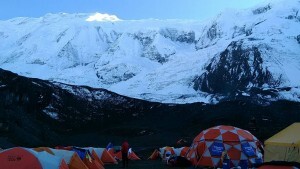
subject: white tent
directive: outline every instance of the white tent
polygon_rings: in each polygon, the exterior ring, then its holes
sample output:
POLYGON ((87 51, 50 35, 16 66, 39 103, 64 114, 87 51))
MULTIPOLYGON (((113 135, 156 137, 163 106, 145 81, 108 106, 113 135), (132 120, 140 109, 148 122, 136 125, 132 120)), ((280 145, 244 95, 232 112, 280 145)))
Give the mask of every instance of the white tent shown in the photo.
POLYGON ((48 153, 44 151, 40 152, 37 152, 31 149, 27 148, 24 148, 36 157, 39 161, 40 162, 43 169, 49 169, 60 168, 63 164, 64 166, 65 162, 63 158, 61 157, 55 156, 48 153))

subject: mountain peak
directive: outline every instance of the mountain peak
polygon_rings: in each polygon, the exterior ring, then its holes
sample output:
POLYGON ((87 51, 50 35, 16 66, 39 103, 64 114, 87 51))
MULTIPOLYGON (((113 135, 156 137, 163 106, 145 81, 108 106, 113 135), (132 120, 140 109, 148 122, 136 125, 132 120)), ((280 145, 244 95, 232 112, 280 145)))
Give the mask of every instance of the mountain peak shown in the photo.
POLYGON ((8 21, 0 22, 0 68, 11 70, 22 75, 72 84, 103 88, 124 95, 136 98, 154 101, 173 103, 208 102, 219 97, 215 95, 241 94, 246 96, 252 93, 273 89, 281 93, 274 96, 265 95, 277 99, 300 100, 300 79, 296 75, 300 73, 299 44, 300 15, 299 0, 288 0, 284 6, 278 2, 270 4, 266 3, 254 8, 238 12, 238 16, 234 12, 224 12, 218 17, 206 22, 200 22, 148 20, 114 22, 122 20, 114 15, 97 13, 89 14, 67 14, 63 13, 55 14, 48 14, 40 18, 19 18, 8 21), (284 91, 287 87, 291 87, 290 91, 284 91))
POLYGON ((121 21, 121 19, 119 19, 116 15, 112 15, 99 13, 98 12, 94 14, 89 16, 87 20, 85 21, 90 21, 90 22, 94 21, 103 22, 112 22, 121 21))

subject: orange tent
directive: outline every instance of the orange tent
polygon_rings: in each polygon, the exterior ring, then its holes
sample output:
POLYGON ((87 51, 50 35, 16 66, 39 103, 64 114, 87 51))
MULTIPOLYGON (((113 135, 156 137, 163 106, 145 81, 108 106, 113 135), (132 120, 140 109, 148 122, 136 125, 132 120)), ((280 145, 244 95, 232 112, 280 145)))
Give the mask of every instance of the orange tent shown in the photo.
POLYGON ((97 161, 91 157, 88 157, 87 155, 87 157, 83 159, 84 164, 90 169, 104 169, 104 167, 97 161))
POLYGON ((54 156, 48 153, 44 152, 40 152, 40 153, 30 149, 18 147, 14 148, 2 151, 0 154, 0 169, 29 169, 27 168, 34 169, 68 169, 68 167, 64 160, 60 158, 54 156))
POLYGON ((115 156, 115 152, 114 148, 109 148, 111 149, 107 150, 113 158, 115 156))
MULTIPOLYGON (((128 159, 131 160, 142 160, 132 151, 131 147, 128 152, 128 159)), ((119 153, 118 151, 115 155, 115 158, 119 159, 117 160, 122 160, 122 154, 120 150, 119 153)))
POLYGON ((91 153, 92 153, 92 157, 103 166, 104 166, 104 164, 100 158, 94 150, 92 150, 91 153))
POLYGON ((89 151, 89 150, 79 148, 75 147, 73 147, 72 151, 73 151, 77 152, 79 156, 86 166, 90 169, 104 169, 104 167, 96 160, 95 160, 89 151))
POLYGON ((100 158, 100 156, 98 156, 98 155, 95 151, 93 147, 86 147, 82 149, 90 150, 89 151, 94 159, 99 162, 103 167, 104 165, 104 164, 100 158))
POLYGON ((93 148, 96 153, 101 160, 104 164, 116 164, 118 163, 116 159, 105 149, 107 148, 93 148))
POLYGON ((141 160, 131 149, 130 147, 128 154, 128 159, 133 160, 141 160))
POLYGON ((114 154, 114 158, 118 160, 122 160, 122 154, 120 150, 119 152, 118 152, 114 154))
POLYGON ((76 152, 72 151, 63 150, 55 149, 50 149, 54 154, 56 156, 61 157, 65 160, 68 165, 70 169, 87 169, 89 168, 85 165, 76 152))
POLYGON ((160 158, 159 152, 156 148, 153 153, 152 153, 148 159, 151 160, 156 160, 159 156, 160 158))

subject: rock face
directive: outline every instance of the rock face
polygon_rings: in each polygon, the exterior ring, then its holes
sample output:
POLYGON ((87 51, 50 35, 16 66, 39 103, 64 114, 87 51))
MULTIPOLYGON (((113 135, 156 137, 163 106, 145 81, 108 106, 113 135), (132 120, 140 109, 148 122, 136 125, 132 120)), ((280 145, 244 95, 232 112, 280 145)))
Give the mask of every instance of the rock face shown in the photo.
POLYGON ((195 43, 195 32, 193 31, 186 32, 184 31, 179 31, 178 29, 174 28, 165 28, 167 29, 162 29, 160 32, 160 34, 166 38, 168 38, 175 42, 177 41, 179 42, 193 44, 191 43, 195 43))
POLYGON ((225 51, 221 52, 219 56, 214 58, 209 64, 206 68, 206 72, 199 77, 194 80, 194 86, 195 90, 199 90, 215 94, 219 93, 223 94, 230 93, 234 93, 238 91, 244 91, 252 87, 263 87, 263 85, 270 86, 274 89, 280 85, 280 79, 273 79, 271 72, 267 68, 263 66, 263 59, 259 50, 258 47, 253 46, 250 48, 243 49, 243 44, 242 40, 237 42, 233 42, 229 45, 225 51))
POLYGON ((260 7, 252 11, 254 15, 256 15, 260 14, 265 13, 271 9, 271 5, 269 4, 263 7, 260 7))
MULTIPOLYGON (((16 144, 26 146, 53 145, 62 144, 64 141, 60 133, 66 134, 81 131, 87 131, 97 129, 107 129, 117 124, 122 125, 124 120, 124 122, 136 119, 145 118, 145 112, 151 108, 154 109, 162 105, 158 103, 150 103, 140 100, 133 99, 115 94, 104 89, 95 89, 84 86, 75 86, 58 83, 54 84, 50 82, 37 79, 26 78, 10 72, 0 69, 0 144, 6 147, 11 145, 5 141, 3 144, 3 139, 16 144)), ((137 135, 143 127, 137 129, 133 135, 137 135)))
POLYGON ((112 141, 116 144, 123 142, 124 137, 128 138, 134 147, 155 147, 170 144, 170 140, 178 140, 178 138, 184 138, 191 142, 195 136, 203 129, 222 124, 227 125, 233 125, 250 131, 262 141, 292 123, 300 120, 299 103, 287 101, 266 102, 267 104, 261 105, 253 102, 253 100, 246 97, 234 100, 221 102, 213 105, 200 103, 188 104, 165 104, 145 101, 121 96, 103 89, 98 89, 85 86, 76 86, 23 77, 13 73, 0 69, 0 140, 1 148, 7 148, 15 146, 24 146, 28 147, 65 145, 90 146, 103 146, 112 141))
POLYGON ((112 22, 94 19, 101 14, 48 14, 40 18, 15 18, 0 22, 0 67, 28 77, 32 77, 74 85, 84 85, 96 88, 102 88, 128 97, 164 103, 192 103, 197 102, 214 103, 225 98, 229 99, 237 92, 260 97, 261 92, 252 93, 248 91, 277 91, 276 95, 267 96, 272 100, 287 100, 300 101, 300 77, 296 75, 300 73, 299 44, 300 14, 299 16, 300 5, 299 0, 280 0, 266 2, 252 9, 240 11, 226 11, 221 13, 213 19, 203 22, 197 21, 163 20, 149 20, 129 21, 116 19, 112 22), (290 87, 289 91, 280 89, 290 87))

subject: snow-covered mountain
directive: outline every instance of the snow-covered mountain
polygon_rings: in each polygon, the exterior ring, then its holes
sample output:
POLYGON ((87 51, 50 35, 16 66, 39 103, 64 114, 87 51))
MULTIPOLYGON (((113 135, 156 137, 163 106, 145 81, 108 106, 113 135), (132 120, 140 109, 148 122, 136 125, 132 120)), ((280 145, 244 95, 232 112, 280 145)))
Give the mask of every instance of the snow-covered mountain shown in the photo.
POLYGON ((33 77, 71 84, 82 85, 106 89, 126 96, 153 101, 176 103, 205 102, 215 102, 228 96, 237 96, 263 98, 272 100, 283 99, 300 101, 300 0, 277 0, 264 3, 252 9, 240 11, 225 11, 213 19, 201 22, 197 21, 163 20, 122 20, 114 16, 98 14, 48 14, 40 18, 16 18, 0 22, 0 67, 29 77, 33 77))

